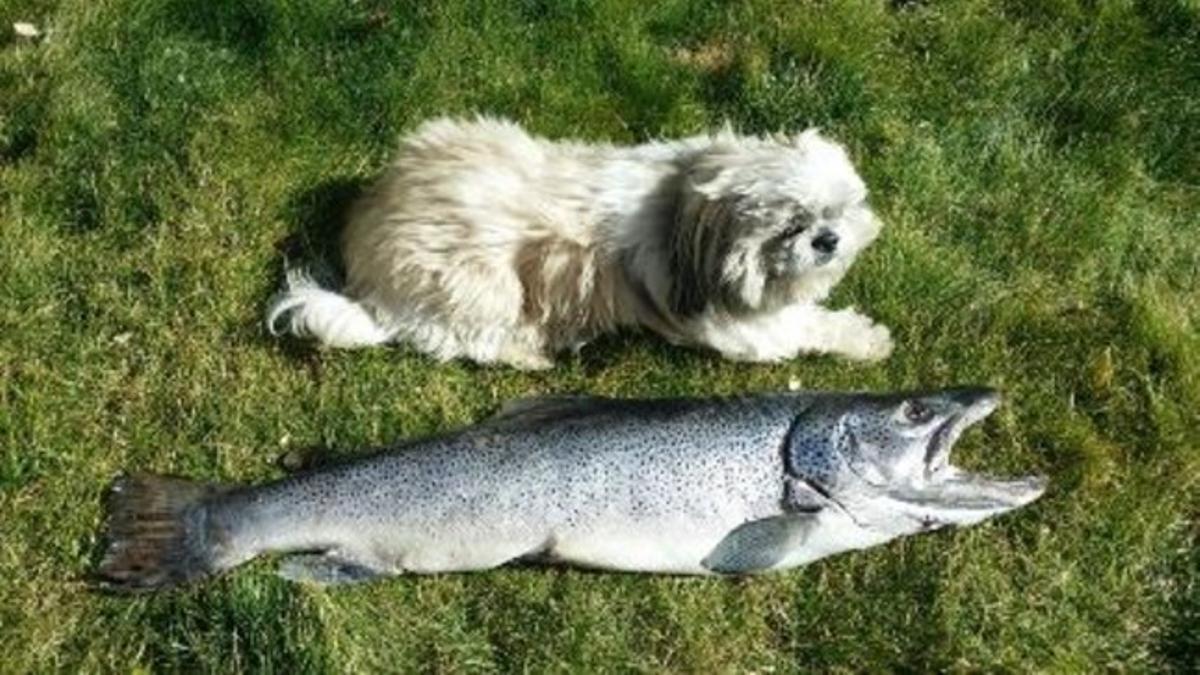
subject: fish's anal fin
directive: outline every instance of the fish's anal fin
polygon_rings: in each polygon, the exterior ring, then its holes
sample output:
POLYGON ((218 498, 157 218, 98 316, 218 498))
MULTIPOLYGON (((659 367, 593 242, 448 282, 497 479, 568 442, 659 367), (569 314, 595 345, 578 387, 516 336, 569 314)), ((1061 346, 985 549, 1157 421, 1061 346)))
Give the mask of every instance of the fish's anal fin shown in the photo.
POLYGON ((290 581, 323 585, 341 585, 368 582, 389 574, 358 562, 343 558, 335 552, 327 553, 295 554, 285 557, 279 564, 277 575, 290 581))
POLYGON ((711 571, 721 574, 751 574, 771 570, 802 545, 817 521, 817 513, 798 513, 774 516, 746 522, 731 531, 701 562, 702 566, 711 571))

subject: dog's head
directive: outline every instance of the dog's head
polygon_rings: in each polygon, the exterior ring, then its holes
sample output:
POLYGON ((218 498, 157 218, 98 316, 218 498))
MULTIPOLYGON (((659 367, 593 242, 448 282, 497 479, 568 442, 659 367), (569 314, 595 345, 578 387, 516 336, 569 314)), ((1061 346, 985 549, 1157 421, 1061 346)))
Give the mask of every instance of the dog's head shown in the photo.
POLYGON ((672 310, 682 315, 697 313, 712 302, 733 310, 758 309, 767 303, 822 299, 837 282, 861 250, 877 236, 880 224, 865 202, 867 191, 843 148, 811 129, 794 137, 769 139, 719 138, 695 160, 684 179, 671 244, 672 310))

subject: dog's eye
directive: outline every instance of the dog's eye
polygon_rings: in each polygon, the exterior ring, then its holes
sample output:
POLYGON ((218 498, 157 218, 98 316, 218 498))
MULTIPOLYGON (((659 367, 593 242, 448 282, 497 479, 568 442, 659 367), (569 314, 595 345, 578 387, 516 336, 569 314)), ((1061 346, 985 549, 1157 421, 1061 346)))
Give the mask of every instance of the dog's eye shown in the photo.
POLYGON ((839 206, 827 206, 822 211, 822 218, 826 220, 834 220, 841 217, 843 209, 839 206))
POLYGON ((785 239, 794 237, 810 227, 814 219, 812 215, 805 212, 795 214, 789 221, 787 226, 780 236, 785 239))

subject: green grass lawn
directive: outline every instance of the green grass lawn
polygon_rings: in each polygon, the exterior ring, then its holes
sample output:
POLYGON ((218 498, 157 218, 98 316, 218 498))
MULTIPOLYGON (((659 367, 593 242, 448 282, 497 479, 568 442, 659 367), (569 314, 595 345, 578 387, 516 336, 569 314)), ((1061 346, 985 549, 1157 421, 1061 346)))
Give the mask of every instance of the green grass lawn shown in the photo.
POLYGON ((661 2, 554 0, 490 3, 359 0, 0 0, 0 671, 264 670, 276 672, 562 670, 682 671, 1195 669, 1200 666, 1200 10, 1196 2, 661 2), (475 575, 409 578, 334 591, 286 583, 263 560, 197 589, 129 599, 94 593, 88 586, 106 481, 125 468, 224 480, 261 480, 281 475, 280 456, 314 446, 338 454, 476 420, 518 394, 700 395, 786 387, 791 379, 811 388, 892 388, 986 382, 1009 394, 1002 410, 962 440, 957 456, 974 468, 1050 475, 1050 492, 1036 505, 976 528, 912 538, 775 576, 742 581, 650 577, 522 567, 475 575), (300 261, 330 252, 344 206, 385 163, 396 136, 432 115, 476 111, 509 115, 542 134, 629 142, 698 132, 727 120, 752 133, 817 125, 850 146, 887 228, 834 295, 892 326, 898 350, 886 363, 866 366, 813 356, 775 365, 733 364, 634 334, 608 338, 538 374, 433 362, 399 348, 334 353, 266 336, 259 319, 287 258, 300 261), (17 37, 8 27, 27 20, 50 32, 42 41, 17 37))

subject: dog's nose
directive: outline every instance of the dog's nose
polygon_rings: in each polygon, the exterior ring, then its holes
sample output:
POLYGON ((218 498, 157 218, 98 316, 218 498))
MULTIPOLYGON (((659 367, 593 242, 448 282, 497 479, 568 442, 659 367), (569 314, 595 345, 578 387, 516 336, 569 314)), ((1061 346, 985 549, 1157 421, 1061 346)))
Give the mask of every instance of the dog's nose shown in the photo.
POLYGON ((838 235, 830 230, 822 230, 812 241, 812 247, 821 254, 832 254, 836 249, 839 239, 838 235))

